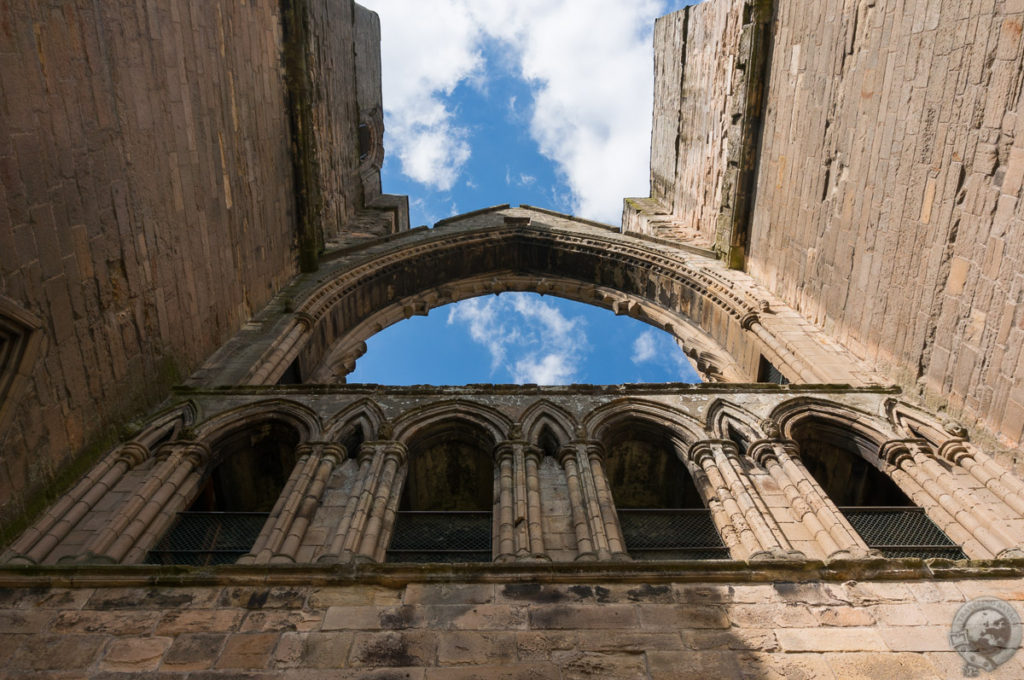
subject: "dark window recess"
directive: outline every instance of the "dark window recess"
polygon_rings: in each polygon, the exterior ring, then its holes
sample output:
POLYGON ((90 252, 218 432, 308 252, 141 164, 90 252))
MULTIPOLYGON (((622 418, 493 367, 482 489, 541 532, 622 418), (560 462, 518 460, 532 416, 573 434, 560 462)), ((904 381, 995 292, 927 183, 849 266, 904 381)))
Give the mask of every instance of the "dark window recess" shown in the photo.
POLYGON ((148 553, 145 562, 149 564, 174 564, 200 566, 231 564, 249 552, 268 517, 268 513, 256 512, 183 512, 178 514, 176 523, 155 548, 148 553))
POLYGON ((492 561, 491 536, 491 511, 398 511, 392 537, 386 558, 387 562, 447 563, 468 562, 488 562, 492 561))
POLYGON ((951 541, 926 515, 920 507, 902 507, 862 506, 839 508, 850 523, 870 548, 877 549, 886 558, 932 558, 967 559, 962 549, 951 541))
POLYGON ((781 385, 787 385, 791 383, 775 366, 762 356, 759 365, 757 382, 766 383, 771 383, 781 385))
POLYGON ((358 126, 358 134, 359 156, 360 161, 365 160, 369 155, 371 150, 372 140, 371 130, 368 124, 363 123, 358 126))
POLYGON ((636 559, 661 560, 702 559, 729 559, 729 552, 721 540, 707 509, 690 508, 686 509, 619 509, 618 514, 624 541, 630 556, 636 559))
POLYGON ((279 385, 285 385, 302 384, 301 370, 300 370, 298 357, 289 366, 276 383, 279 385))

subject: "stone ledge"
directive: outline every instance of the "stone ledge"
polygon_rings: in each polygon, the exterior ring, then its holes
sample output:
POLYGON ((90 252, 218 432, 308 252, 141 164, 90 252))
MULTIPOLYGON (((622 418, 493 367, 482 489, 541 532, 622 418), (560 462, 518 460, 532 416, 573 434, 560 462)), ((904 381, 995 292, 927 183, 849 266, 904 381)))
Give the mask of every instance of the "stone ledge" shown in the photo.
POLYGON ((826 563, 821 561, 785 560, 764 563, 729 560, 703 561, 518 564, 441 564, 419 565, 397 564, 304 565, 228 565, 212 567, 146 565, 0 566, 0 588, 58 587, 171 586, 231 585, 236 586, 302 585, 309 586, 363 584, 395 587, 413 583, 500 583, 519 582, 542 583, 756 583, 830 581, 936 581, 969 579, 1024 578, 1024 559, 958 560, 908 558, 904 559, 843 560, 826 563))

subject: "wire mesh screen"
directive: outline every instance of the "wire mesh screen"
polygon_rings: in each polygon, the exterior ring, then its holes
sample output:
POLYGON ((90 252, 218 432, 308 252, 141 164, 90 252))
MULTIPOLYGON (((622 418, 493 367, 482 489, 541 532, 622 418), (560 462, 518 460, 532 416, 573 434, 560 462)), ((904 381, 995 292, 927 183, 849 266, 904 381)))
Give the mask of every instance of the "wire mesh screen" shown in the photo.
POLYGON ((491 532, 492 517, 490 512, 456 511, 441 512, 427 511, 399 511, 397 515, 391 542, 386 558, 387 562, 488 562, 492 561, 491 532))
POLYGON ((869 547, 880 551, 885 557, 896 558, 904 557, 966 559, 962 549, 954 543, 927 517, 922 508, 910 507, 844 507, 839 509, 869 547))
POLYGON ((729 552, 722 542, 707 509, 618 509, 618 515, 627 551, 634 559, 729 559, 729 552))
POLYGON ((251 549, 268 517, 268 513, 196 512, 183 512, 178 514, 177 522, 154 549, 147 554, 146 564, 177 564, 201 566, 233 563, 251 549))

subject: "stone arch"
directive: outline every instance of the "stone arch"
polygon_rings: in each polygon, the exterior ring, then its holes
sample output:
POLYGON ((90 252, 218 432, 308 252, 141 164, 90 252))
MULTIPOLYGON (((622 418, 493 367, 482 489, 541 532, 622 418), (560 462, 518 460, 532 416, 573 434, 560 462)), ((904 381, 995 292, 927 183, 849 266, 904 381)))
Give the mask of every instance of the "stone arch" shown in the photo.
POLYGON ((896 432, 890 429, 885 421, 873 415, 836 402, 808 397, 801 397, 784 402, 773 409, 770 419, 778 424, 782 436, 787 439, 795 439, 794 431, 804 423, 814 420, 838 431, 844 432, 852 445, 856 447, 857 453, 867 462, 880 470, 885 471, 885 464, 877 454, 885 442, 899 438, 896 432))
POLYGON ((195 439, 210 445, 231 432, 250 424, 254 425, 269 421, 279 421, 294 427, 299 434, 299 442, 317 441, 321 439, 322 428, 319 417, 313 410, 302 404, 284 399, 271 399, 250 404, 223 412, 209 418, 195 428, 193 435, 195 439))
POLYGON ((719 398, 714 401, 708 410, 706 421, 706 427, 716 438, 734 440, 739 437, 749 445, 755 441, 764 438, 758 426, 758 418, 751 412, 735 404, 719 398))
POLYGON ((158 413, 148 422, 145 427, 133 436, 130 440, 143 446, 152 451, 166 441, 179 438, 193 426, 198 416, 198 410, 196 405, 191 399, 158 413))
MULTIPOLYGON (((354 429, 360 429, 362 433, 362 438, 368 440, 379 438, 379 433, 382 425, 386 420, 383 410, 373 399, 365 398, 350 404, 330 418, 324 426, 324 440, 332 442, 338 441, 343 442, 351 435, 354 429)), ((349 455, 353 455, 355 451, 348 451, 349 455)))
POLYGON ((700 423, 690 415, 662 403, 639 399, 623 398, 611 402, 595 409, 585 416, 582 423, 584 428, 594 439, 601 440, 604 436, 607 429, 625 419, 644 420, 669 429, 677 439, 677 445, 682 453, 695 442, 706 438, 700 423))
POLYGON ((798 398, 779 405, 772 413, 772 420, 778 423, 782 437, 798 442, 802 463, 838 506, 911 506, 914 490, 905 488, 892 477, 893 467, 881 454, 886 443, 900 439, 882 419, 841 404, 812 398, 798 398))
POLYGON ((941 422, 920 409, 895 399, 888 399, 885 405, 885 410, 892 427, 906 437, 923 439, 927 441, 934 447, 938 448, 951 439, 967 439, 966 429, 958 423, 951 421, 941 422))
POLYGON ((446 421, 462 421, 480 428, 488 434, 495 443, 505 440, 513 425, 512 419, 498 411, 473 402, 459 399, 455 399, 435 403, 409 410, 394 420, 393 429, 393 438, 408 445, 420 433, 446 421))
POLYGON ((340 381, 363 350, 365 339, 394 322, 464 298, 513 290, 550 294, 607 308, 649 323, 671 332, 708 380, 753 381, 762 355, 792 380, 821 382, 823 377, 791 353, 761 325, 759 314, 767 307, 753 294, 754 285, 738 285, 717 262, 681 251, 672 251, 577 220, 524 209, 506 211, 503 207, 466 215, 426 231, 417 230, 368 245, 352 266, 333 268, 326 262, 322 281, 297 295, 294 317, 260 357, 255 357, 245 381, 251 384, 274 383, 296 359, 312 382, 340 381))
POLYGON ((559 446, 564 445, 575 437, 576 421, 569 412, 546 399, 542 399, 535 402, 525 409, 520 418, 522 425, 524 439, 533 444, 538 445, 545 427, 556 439, 559 446))

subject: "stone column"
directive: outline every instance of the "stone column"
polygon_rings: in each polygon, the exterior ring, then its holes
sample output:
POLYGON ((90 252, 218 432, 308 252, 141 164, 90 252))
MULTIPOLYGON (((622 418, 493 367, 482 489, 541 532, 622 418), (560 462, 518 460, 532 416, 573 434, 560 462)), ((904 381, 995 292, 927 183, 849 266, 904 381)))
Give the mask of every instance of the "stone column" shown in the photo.
POLYGON ((328 481, 335 468, 345 460, 346 454, 345 448, 337 443, 301 443, 297 448, 298 459, 287 482, 259 536, 248 554, 240 559, 238 563, 292 563, 315 513, 320 506, 322 497, 328 481))
POLYGON ((395 515, 407 472, 407 449, 401 442, 389 440, 363 442, 359 451, 359 468, 341 519, 327 551, 317 561, 331 563, 353 561, 383 561, 395 519, 395 515))
POLYGON ((940 466, 931 454, 928 443, 924 440, 911 439, 886 442, 879 451, 879 456, 893 467, 890 476, 902 486, 919 487, 933 503, 943 509, 987 550, 997 558, 1010 557, 1024 557, 1024 553, 1016 541, 1001 528, 997 519, 983 509, 971 498, 970 491, 962 486, 954 476, 940 466))
POLYGON ((549 560, 544 544, 540 494, 539 469, 542 451, 523 440, 512 440, 499 443, 495 449, 495 464, 497 483, 498 562, 549 560))
POLYGON ((617 515, 603 466, 601 445, 595 441, 580 439, 567 443, 558 454, 566 476, 574 526, 576 531, 578 559, 628 559, 617 515))
POLYGON ((751 495, 752 488, 743 482, 744 473, 738 472, 739 466, 732 461, 739 456, 736 446, 731 440, 715 440, 698 441, 690 447, 688 454, 689 460, 707 476, 708 489, 720 503, 724 513, 712 516, 719 520, 724 519, 728 524, 717 526, 722 535, 735 532, 739 544, 729 548, 744 554, 736 556, 746 559, 783 559, 795 556, 788 549, 788 541, 774 532, 751 495))
POLYGON ((108 491, 115 487, 127 472, 148 458, 150 453, 148 448, 136 442, 127 442, 114 450, 89 472, 77 485, 46 512, 44 516, 25 532, 10 549, 11 557, 6 561, 16 564, 40 564, 108 491))
POLYGON ((765 469, 782 490, 790 504, 792 511, 817 542, 827 559, 832 559, 868 556, 871 552, 863 541, 799 461, 797 443, 791 440, 769 439, 755 442, 748 448, 748 455, 765 469))
POLYGON ((1009 471, 998 464, 989 456, 970 445, 964 438, 949 439, 941 445, 938 452, 939 457, 963 468, 1017 513, 1024 516, 1024 483, 1009 471))
POLYGON ((142 558, 147 550, 161 537, 162 531, 180 510, 187 505, 196 486, 201 481, 203 470, 210 457, 210 449, 205 443, 191 441, 170 442, 160 447, 155 465, 145 482, 119 507, 113 520, 87 545, 83 560, 117 563, 130 563, 142 558))

